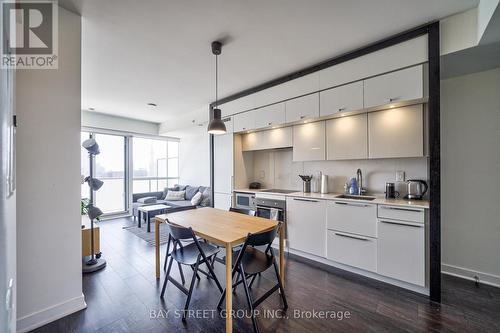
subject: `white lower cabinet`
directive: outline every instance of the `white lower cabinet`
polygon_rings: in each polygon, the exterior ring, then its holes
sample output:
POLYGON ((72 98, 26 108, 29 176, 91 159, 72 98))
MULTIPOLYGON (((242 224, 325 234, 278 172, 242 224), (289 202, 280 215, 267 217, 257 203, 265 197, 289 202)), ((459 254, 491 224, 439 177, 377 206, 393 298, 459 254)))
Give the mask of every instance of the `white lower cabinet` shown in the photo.
POLYGON ((425 286, 425 223, 420 223, 386 219, 379 219, 378 226, 378 248, 377 252, 378 262, 378 274, 421 286, 425 286))
POLYGON ((328 229, 371 237, 377 237, 377 205, 357 202, 335 201, 329 201, 328 204, 327 215, 328 223, 327 221, 328 229))
POLYGON ((326 237, 325 233, 326 227, 326 201, 322 200, 318 200, 301 198, 294 198, 288 197, 286 201, 287 207, 287 232, 289 245, 291 249, 299 250, 304 252, 322 257, 326 257, 326 237))
POLYGON ((334 261, 351 266, 373 272, 377 272, 377 239, 333 230, 328 230, 328 235, 327 242, 328 246, 327 253, 327 258, 334 261))

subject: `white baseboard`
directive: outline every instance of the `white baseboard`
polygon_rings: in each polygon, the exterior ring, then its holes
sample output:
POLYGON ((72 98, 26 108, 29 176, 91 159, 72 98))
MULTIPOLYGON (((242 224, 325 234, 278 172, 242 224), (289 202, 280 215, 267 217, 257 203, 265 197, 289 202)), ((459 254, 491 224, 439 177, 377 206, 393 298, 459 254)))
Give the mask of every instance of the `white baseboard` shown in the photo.
POLYGON ((37 328, 68 315, 86 308, 86 305, 83 293, 82 295, 39 311, 33 313, 23 317, 17 319, 17 332, 22 333, 30 331, 37 328))
POLYGON ((496 287, 500 287, 500 276, 495 275, 487 273, 476 271, 469 269, 452 265, 442 264, 442 273, 445 274, 454 276, 473 281, 475 281, 475 276, 479 277, 479 283, 490 285, 496 287))

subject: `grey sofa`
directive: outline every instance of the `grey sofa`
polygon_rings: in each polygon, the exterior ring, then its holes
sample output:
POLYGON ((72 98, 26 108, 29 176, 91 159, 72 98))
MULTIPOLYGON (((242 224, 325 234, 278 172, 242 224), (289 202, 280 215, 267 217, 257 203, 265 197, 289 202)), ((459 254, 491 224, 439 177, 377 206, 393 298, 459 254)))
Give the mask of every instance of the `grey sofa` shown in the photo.
POLYGON ((138 215, 138 208, 145 205, 164 204, 172 207, 167 211, 172 212, 193 209, 204 206, 210 206, 210 201, 204 200, 203 205, 193 206, 191 202, 192 197, 198 192, 204 193, 207 187, 202 186, 180 185, 176 185, 171 188, 167 188, 163 191, 155 192, 137 193, 133 194, 132 213, 133 213, 134 221, 138 215), (185 200, 179 201, 168 201, 164 199, 168 190, 172 190, 177 191, 182 190, 186 191, 185 200), (138 202, 139 199, 148 197, 156 197, 156 202, 148 204, 138 202))

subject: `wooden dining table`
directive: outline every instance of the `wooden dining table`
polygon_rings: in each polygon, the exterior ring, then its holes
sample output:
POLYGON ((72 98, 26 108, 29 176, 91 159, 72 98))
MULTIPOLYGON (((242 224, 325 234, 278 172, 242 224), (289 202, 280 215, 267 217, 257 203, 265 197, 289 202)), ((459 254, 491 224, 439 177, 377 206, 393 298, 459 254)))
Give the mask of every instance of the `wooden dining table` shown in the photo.
MULTIPOLYGON (((156 271, 156 278, 160 279, 160 262, 161 258, 160 253, 160 224, 166 222, 185 227, 191 227, 196 236, 198 236, 210 242, 225 248, 226 252, 226 290, 232 291, 232 248, 243 243, 249 233, 258 233, 268 231, 277 226, 278 222, 276 221, 213 208, 209 207, 201 208, 170 213, 159 215, 155 217, 156 271)), ((280 228, 279 239, 279 265, 281 282, 284 284, 284 228, 280 228)), ((232 332, 232 292, 226 292, 226 332, 232 332)))

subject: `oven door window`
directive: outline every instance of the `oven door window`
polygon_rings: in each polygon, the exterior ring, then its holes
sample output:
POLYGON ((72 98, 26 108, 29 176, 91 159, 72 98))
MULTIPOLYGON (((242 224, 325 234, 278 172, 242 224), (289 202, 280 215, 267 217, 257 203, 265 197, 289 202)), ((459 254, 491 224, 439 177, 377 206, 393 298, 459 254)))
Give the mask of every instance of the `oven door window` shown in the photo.
POLYGON ((256 215, 263 218, 270 219, 271 212, 270 209, 259 207, 257 210, 256 215))
POLYGON ((249 207, 250 205, 250 197, 246 196, 240 196, 239 194, 236 198, 237 204, 238 206, 245 207, 249 207))

